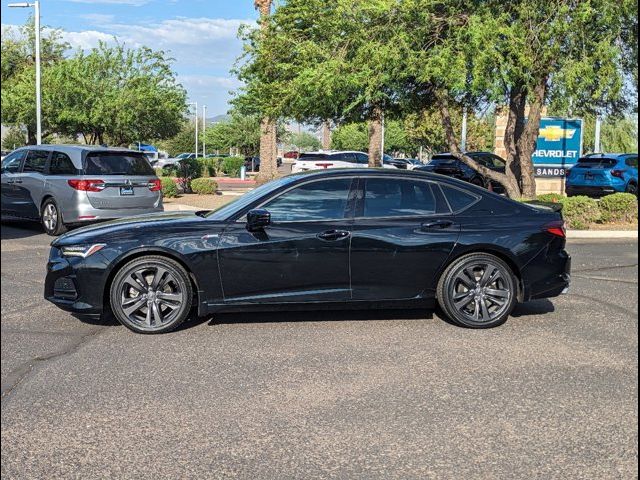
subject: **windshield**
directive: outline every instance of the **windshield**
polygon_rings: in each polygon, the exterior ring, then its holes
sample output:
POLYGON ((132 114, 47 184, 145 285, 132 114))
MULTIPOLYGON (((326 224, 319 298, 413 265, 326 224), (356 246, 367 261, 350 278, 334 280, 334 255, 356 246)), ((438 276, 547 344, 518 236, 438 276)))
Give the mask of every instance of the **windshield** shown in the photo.
POLYGON ((245 194, 233 201, 219 208, 207 213, 206 217, 215 220, 226 220, 239 211, 243 209, 261 197, 279 188, 295 181, 300 177, 296 176, 287 176, 267 183, 245 194))
POLYGON ((429 163, 429 164, 434 165, 451 165, 455 164, 457 160, 456 161, 455 157, 449 156, 434 156, 429 163))
POLYGON ((175 158, 181 159, 188 158, 190 154, 188 153, 182 153, 176 156, 178 157, 175 158))
POLYGON ((155 172, 145 155, 141 153, 127 152, 98 152, 87 155, 85 162, 84 175, 97 175, 101 176, 108 175, 134 175, 155 176, 155 172))

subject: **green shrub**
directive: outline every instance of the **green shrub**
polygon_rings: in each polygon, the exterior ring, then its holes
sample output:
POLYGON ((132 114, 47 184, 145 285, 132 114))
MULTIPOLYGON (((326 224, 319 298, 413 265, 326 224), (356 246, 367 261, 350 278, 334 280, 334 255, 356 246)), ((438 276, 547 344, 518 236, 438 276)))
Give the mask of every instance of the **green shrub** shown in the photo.
POLYGON ((555 193, 550 193, 546 194, 542 194, 537 196, 537 200, 541 202, 552 203, 561 203, 567 198, 563 196, 563 195, 555 193))
POLYGON ((193 158, 184 159, 177 163, 170 166, 166 167, 168 175, 177 176, 179 183, 182 187, 185 193, 191 193, 191 180, 201 177, 202 171, 202 167, 199 159, 193 158))
POLYGON ((162 192, 164 197, 169 198, 173 198, 178 196, 178 189, 176 184, 172 178, 168 177, 161 177, 162 192))
POLYGON ((244 164, 244 159, 240 157, 228 157, 223 159, 222 164, 222 169, 224 173, 231 177, 239 177, 241 168, 244 164))
POLYGON ((600 210, 597 201, 591 198, 584 196, 576 196, 563 199, 561 203, 563 204, 563 216, 569 228, 578 230, 587 229, 589 225, 598 222, 601 218, 600 210))
POLYGON ((214 177, 219 175, 222 171, 222 167, 223 159, 216 157, 211 157, 209 158, 205 158, 199 159, 201 165, 203 177, 214 177))
POLYGON ((599 203, 599 207, 601 214, 601 222, 626 222, 630 223, 637 222, 638 216, 638 202, 635 195, 627 193, 615 193, 617 194, 608 195, 602 198, 599 203))
POLYGON ((170 171, 168 169, 157 167, 158 168, 154 168, 155 172, 158 177, 165 177, 169 176, 170 171))
POLYGON ((210 178, 200 178, 192 180, 191 185, 192 191, 195 193, 205 195, 211 195, 217 193, 218 184, 214 179, 210 178))

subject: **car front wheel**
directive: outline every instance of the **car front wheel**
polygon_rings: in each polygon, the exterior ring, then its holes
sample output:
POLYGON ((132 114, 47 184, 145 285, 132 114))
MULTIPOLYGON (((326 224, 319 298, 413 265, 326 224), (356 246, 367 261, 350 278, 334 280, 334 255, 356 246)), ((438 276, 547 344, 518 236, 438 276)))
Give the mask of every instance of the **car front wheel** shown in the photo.
POLYGON ((513 310, 517 302, 517 281, 511 269, 504 261, 490 254, 479 253, 466 255, 456 260, 445 271, 438 282, 437 295, 438 301, 442 309, 448 318, 462 326, 472 328, 490 328, 498 326, 505 322, 513 310))
POLYGON ((124 265, 116 274, 111 285, 110 294, 110 304, 115 317, 124 325, 137 333, 164 333, 175 329, 187 318, 191 308, 193 291, 190 279, 186 271, 177 261, 161 256, 146 256, 135 259, 124 265))

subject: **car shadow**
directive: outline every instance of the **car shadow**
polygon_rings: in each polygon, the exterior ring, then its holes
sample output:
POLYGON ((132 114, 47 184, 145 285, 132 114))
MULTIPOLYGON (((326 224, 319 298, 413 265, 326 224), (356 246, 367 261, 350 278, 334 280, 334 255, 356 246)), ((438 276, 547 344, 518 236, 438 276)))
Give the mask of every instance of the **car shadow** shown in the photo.
POLYGON ((2 220, 1 227, 0 226, 1 235, 0 233, 1 240, 10 240, 21 239, 44 234, 44 232, 40 224, 33 222, 13 220, 2 220))
POLYGON ((515 317, 521 317, 538 315, 542 315, 555 312, 555 308, 554 304, 548 299, 540 299, 518 304, 510 316, 515 317))
POLYGON ((433 311, 423 309, 371 309, 369 310, 331 310, 297 311, 257 312, 227 313, 220 313, 208 318, 208 326, 231 324, 270 323, 305 322, 373 321, 384 320, 433 319, 433 311))

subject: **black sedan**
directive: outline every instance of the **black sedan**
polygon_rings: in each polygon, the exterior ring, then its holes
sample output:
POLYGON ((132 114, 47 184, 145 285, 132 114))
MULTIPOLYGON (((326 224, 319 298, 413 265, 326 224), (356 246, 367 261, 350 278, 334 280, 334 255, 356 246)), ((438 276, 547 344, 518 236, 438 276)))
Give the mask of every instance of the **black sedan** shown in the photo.
POLYGON ((100 314, 109 307, 122 324, 137 332, 158 333, 176 329, 194 308, 201 317, 223 310, 245 310, 396 307, 405 308, 434 308, 437 300, 448 318, 463 326, 475 328, 493 327, 504 323, 518 301, 557 296, 569 287, 570 256, 565 252, 565 232, 560 213, 551 208, 514 202, 480 188, 439 175, 380 169, 333 169, 287 176, 266 184, 215 211, 163 213, 118 220, 73 231, 52 242, 44 297, 63 309, 77 313, 100 314))
MULTIPOLYGON (((435 154, 427 165, 416 166, 415 170, 437 173, 468 182, 474 185, 489 189, 498 193, 504 193, 504 188, 498 183, 490 180, 480 173, 465 164, 449 153, 435 154)), ((500 173, 505 173, 506 169, 506 163, 504 159, 490 152, 466 152, 467 155, 481 165, 500 173)))

